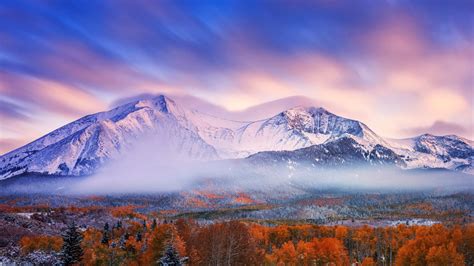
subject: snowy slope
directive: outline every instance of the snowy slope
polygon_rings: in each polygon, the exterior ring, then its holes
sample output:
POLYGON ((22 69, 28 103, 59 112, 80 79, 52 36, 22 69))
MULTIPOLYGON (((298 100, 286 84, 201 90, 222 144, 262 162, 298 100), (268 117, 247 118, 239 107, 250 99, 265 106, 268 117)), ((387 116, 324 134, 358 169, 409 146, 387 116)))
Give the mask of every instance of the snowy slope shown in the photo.
MULTIPOLYGON (((358 121, 338 116, 322 108, 308 107, 294 107, 267 119, 255 121, 234 121, 220 118, 178 105, 166 96, 159 95, 126 103, 109 111, 86 116, 54 131, 33 142, 0 157, 0 180, 27 172, 69 175, 83 175, 92 173, 108 161, 118 158, 134 147, 138 142, 150 138, 159 140, 167 146, 153 144, 157 152, 165 152, 169 149, 193 159, 206 160, 241 158, 264 151, 290 151, 299 150, 317 145, 336 143, 341 139, 351 139, 365 155, 374 152, 381 152, 405 161, 396 165, 406 168, 417 168, 421 167, 454 169, 468 172, 472 171, 472 163, 474 156, 472 142, 455 136, 442 136, 423 135, 411 139, 399 140, 383 139, 364 124, 358 121)), ((308 149, 313 156, 318 149, 308 149)))
POLYGON ((196 133, 189 129, 183 110, 176 106, 173 101, 163 96, 159 96, 152 99, 143 100, 121 106, 110 111, 87 116, 65 126, 25 146, 0 157, 0 177, 5 178, 26 172, 36 172, 52 174, 77 175, 90 174, 105 162, 118 156, 129 149, 144 136, 155 136, 163 139, 181 153, 188 155, 193 158, 206 160, 218 158, 214 148, 201 139, 196 133))
POLYGON ((276 151, 260 152, 246 158, 245 161, 257 165, 262 165, 271 166, 283 163, 290 166, 301 165, 306 167, 319 168, 341 167, 367 165, 394 165, 402 167, 406 166, 400 156, 396 154, 391 150, 380 145, 376 145, 369 151, 366 147, 358 143, 353 138, 343 137, 323 144, 315 145, 293 151, 276 151))
POLYGON ((365 125, 360 122, 335 115, 322 108, 308 107, 296 107, 280 113, 268 119, 250 122, 242 122, 225 120, 205 115, 195 111, 190 119, 198 127, 197 131, 200 136, 219 151, 222 158, 235 158, 244 157, 262 151, 294 150, 334 140, 343 137, 350 137, 370 148, 378 144, 386 144, 384 140, 378 136, 365 125))
POLYGON ((453 135, 441 136, 436 136, 429 134, 424 134, 413 138, 397 140, 389 139, 389 147, 394 150, 397 154, 401 155, 407 164, 407 168, 443 168, 460 170, 469 173, 472 169, 472 163, 474 159, 474 151, 471 141, 453 135))
POLYGON ((384 143, 383 139, 379 137, 366 126, 360 122, 335 115, 322 108, 308 107, 295 107, 279 114, 269 119, 248 124, 237 131, 238 135, 238 143, 253 153, 264 150, 293 150, 318 144, 344 137, 350 137, 361 143, 371 147, 380 143, 384 143))

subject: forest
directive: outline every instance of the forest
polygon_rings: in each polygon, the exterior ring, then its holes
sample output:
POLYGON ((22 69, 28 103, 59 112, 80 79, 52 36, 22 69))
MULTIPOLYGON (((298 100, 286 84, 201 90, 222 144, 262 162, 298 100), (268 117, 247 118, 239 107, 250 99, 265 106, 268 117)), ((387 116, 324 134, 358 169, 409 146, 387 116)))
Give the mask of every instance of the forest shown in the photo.
MULTIPOLYGON (((358 228, 341 226, 293 225, 281 225, 272 227, 235 221, 223 222, 207 225, 200 225, 190 220, 181 219, 176 221, 164 221, 157 224, 157 220, 129 221, 126 227, 120 222, 112 226, 106 224, 102 230, 90 228, 82 232, 82 239, 80 243, 82 253, 77 262, 87 265, 156 265, 167 256, 167 250, 172 249, 175 258, 190 265, 348 265, 355 262, 366 265, 471 265, 474 261, 474 223, 462 226, 447 227, 439 224, 431 226, 412 226, 400 225, 396 227, 376 228, 365 226, 358 228)), ((63 238, 59 236, 26 236, 20 239, 21 253, 27 253, 35 251, 60 252, 63 245, 63 238)))
POLYGON ((352 265, 470 265, 474 264, 474 220, 471 214, 473 208, 472 194, 430 195, 416 193, 396 194, 314 194, 310 197, 294 198, 279 201, 257 200, 243 193, 221 195, 198 192, 178 196, 173 194, 165 195, 77 196, 13 195, 0 197, 0 263, 31 263, 35 265, 352 265))
MULTIPOLYGON (((353 263, 360 265, 472 265, 474 261, 474 223, 446 224, 436 224, 429 226, 400 224, 396 226, 374 227, 366 225, 358 226, 276 223, 268 222, 255 222, 234 220, 228 221, 201 222, 191 219, 165 219, 139 213, 132 206, 120 206, 109 210, 112 219, 99 226, 91 226, 77 225, 70 221, 57 233, 48 233, 28 232, 17 238, 17 250, 9 249, 10 261, 26 261, 46 265, 54 264, 77 265, 349 265, 353 263)), ((89 215, 101 211, 93 208, 75 208, 68 211, 89 215)), ((4 253, 0 261, 8 262, 4 253)))

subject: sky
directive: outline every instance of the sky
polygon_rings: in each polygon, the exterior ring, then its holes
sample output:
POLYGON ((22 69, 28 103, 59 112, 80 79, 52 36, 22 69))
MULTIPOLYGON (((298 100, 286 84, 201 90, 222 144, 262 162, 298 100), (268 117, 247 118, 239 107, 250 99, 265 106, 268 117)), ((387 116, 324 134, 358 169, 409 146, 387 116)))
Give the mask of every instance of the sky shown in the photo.
POLYGON ((117 0, 91 1, 52 1, 2 0, 0 4, 0 154, 21 146, 65 124, 88 114, 109 109, 116 101, 137 95, 161 93, 196 97, 231 111, 242 112, 251 107, 284 98, 301 99, 307 106, 308 100, 337 114, 362 121, 381 136, 401 138, 426 133, 442 135, 454 133, 474 140, 474 1, 448 1, 432 0, 348 1, 330 0, 294 1, 170 1, 117 0))

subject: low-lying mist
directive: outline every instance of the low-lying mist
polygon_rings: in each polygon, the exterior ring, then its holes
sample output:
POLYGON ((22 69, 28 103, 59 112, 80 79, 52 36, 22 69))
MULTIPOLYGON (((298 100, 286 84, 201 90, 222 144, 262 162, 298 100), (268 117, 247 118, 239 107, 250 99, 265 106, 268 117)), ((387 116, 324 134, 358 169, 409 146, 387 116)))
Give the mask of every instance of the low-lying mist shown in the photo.
POLYGON ((196 190, 235 191, 255 191, 271 193, 281 191, 303 192, 334 191, 349 193, 371 192, 384 193, 410 191, 436 191, 449 193, 459 191, 474 192, 474 176, 441 169, 403 170, 390 166, 376 166, 364 165, 334 168, 320 168, 302 164, 285 162, 269 166, 252 163, 245 159, 205 162, 191 159, 187 156, 175 151, 168 143, 154 139, 139 143, 115 160, 106 165, 94 175, 86 177, 52 177, 32 176, 17 178, 1 182, 2 194, 23 193, 74 194, 121 194, 164 193, 196 190))

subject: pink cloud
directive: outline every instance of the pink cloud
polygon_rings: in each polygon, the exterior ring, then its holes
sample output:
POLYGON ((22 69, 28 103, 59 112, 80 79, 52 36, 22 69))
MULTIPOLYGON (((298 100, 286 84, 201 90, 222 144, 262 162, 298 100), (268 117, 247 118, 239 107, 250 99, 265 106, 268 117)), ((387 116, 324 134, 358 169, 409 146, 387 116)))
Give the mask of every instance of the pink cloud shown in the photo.
POLYGON ((27 142, 27 140, 21 139, 20 139, 1 138, 0 139, 0 155, 2 155, 19 147, 27 142))
POLYGON ((21 75, 0 75, 2 81, 6 82, 0 87, 2 95, 9 97, 23 103, 25 108, 41 109, 43 111, 49 111, 71 117, 75 117, 102 110, 106 105, 94 95, 82 89, 69 85, 50 80, 42 79, 21 75), (14 88, 8 84, 15 84, 14 88))
POLYGON ((472 124, 468 127, 459 124, 442 121, 438 120, 433 123, 432 125, 424 127, 423 126, 406 129, 407 133, 411 135, 418 135, 426 133, 430 133, 436 135, 446 135, 455 134, 469 138, 472 140, 474 136, 474 129, 472 124))

